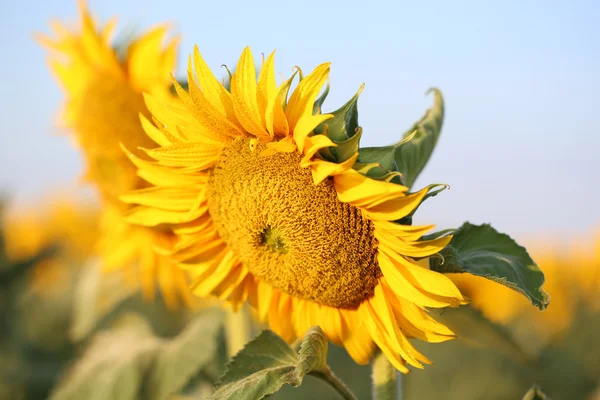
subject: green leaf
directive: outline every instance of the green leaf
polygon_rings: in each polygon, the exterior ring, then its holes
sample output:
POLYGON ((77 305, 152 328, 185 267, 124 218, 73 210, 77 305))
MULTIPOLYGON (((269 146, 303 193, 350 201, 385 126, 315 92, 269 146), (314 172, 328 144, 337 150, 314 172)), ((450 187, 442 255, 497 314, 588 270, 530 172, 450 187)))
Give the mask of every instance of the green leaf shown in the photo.
POLYGON ((233 358, 220 382, 219 386, 211 398, 215 400, 220 399, 229 399, 250 400, 261 399, 277 391, 286 383, 297 387, 301 382, 296 372, 296 365, 298 361, 298 356, 283 339, 271 331, 265 330, 257 338, 250 342, 233 358))
POLYGON ((151 361, 160 345, 160 341, 149 332, 149 328, 142 326, 131 326, 135 320, 130 318, 117 329, 101 333, 97 335, 82 357, 71 369, 51 395, 52 400, 76 400, 80 399, 93 400, 106 400, 110 399, 131 400, 138 399, 140 390, 151 361))
POLYGON ((443 259, 433 257, 430 261, 430 269, 443 273, 469 273, 489 279, 504 285, 524 295, 536 306, 542 310, 548 306, 550 298, 542 288, 545 279, 543 273, 528 254, 525 248, 517 244, 510 236, 498 232, 488 224, 476 225, 465 222, 454 235, 449 245, 440 252, 443 259))
POLYGON ((402 182, 398 182, 410 187, 414 185, 415 181, 426 165, 436 145, 440 135, 444 116, 444 101, 441 93, 437 88, 432 88, 427 93, 434 92, 434 104, 432 108, 428 109, 423 117, 417 122, 403 135, 403 139, 397 143, 389 146, 363 148, 359 150, 359 162, 366 163, 378 162, 381 166, 369 171, 368 176, 379 179, 390 171, 396 171, 402 174, 402 182))
POLYGON ((329 367, 327 365, 328 343, 327 338, 322 330, 318 327, 312 327, 305 336, 301 344, 297 369, 298 374, 303 376, 313 371, 320 371, 325 372, 329 371, 329 367))
POLYGON ((544 394, 538 385, 533 385, 533 387, 524 395, 523 400, 551 400, 548 396, 544 394))
POLYGON ((340 385, 329 369, 326 362, 328 346, 327 338, 319 327, 312 327, 307 333, 302 342, 299 354, 295 353, 284 340, 274 333, 268 330, 264 331, 255 339, 246 345, 232 360, 211 399, 259 400, 276 392, 286 383, 297 388, 307 374, 311 374, 327 381, 339 391, 348 390, 340 385))
POLYGON ((432 88, 427 93, 434 92, 434 103, 433 107, 426 111, 425 115, 406 132, 403 137, 407 137, 416 131, 416 133, 412 139, 401 144, 395 151, 395 160, 397 164, 399 172, 403 173, 403 180, 408 187, 412 187, 418 176, 425 167, 436 145, 441 132, 444 114, 444 101, 441 93, 437 88, 432 88))
POLYGON ((182 390, 192 378, 214 359, 218 350, 218 337, 223 327, 223 313, 216 308, 204 311, 197 317, 173 340, 161 348, 156 358, 150 374, 147 391, 149 399, 166 399, 182 390))
POLYGON ((96 329, 101 319, 108 315, 111 311, 125 300, 133 296, 137 290, 133 285, 126 284, 125 279, 125 275, 120 273, 106 274, 101 271, 101 266, 97 259, 87 265, 82 270, 81 276, 75 289, 73 305, 72 323, 69 334, 72 340, 76 342, 83 340, 96 329))

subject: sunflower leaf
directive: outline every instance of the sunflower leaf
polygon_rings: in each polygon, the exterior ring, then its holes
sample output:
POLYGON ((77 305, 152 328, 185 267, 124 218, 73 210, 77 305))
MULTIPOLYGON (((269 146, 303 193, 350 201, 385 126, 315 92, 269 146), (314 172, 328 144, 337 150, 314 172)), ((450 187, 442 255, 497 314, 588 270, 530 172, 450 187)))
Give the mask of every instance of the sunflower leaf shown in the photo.
POLYGON ((161 345, 161 341, 152 335, 147 323, 137 316, 128 316, 117 328, 98 334, 87 348, 83 356, 62 379, 49 398, 55 400, 85 399, 96 400, 102 400, 111 398, 120 399, 138 399, 148 368, 152 359, 161 345))
POLYGON ((283 339, 271 331, 265 330, 257 338, 250 342, 232 359, 215 392, 211 398, 215 400, 220 399, 261 399, 277 391, 286 383, 297 387, 301 382, 296 373, 296 365, 298 361, 298 356, 283 339))
POLYGON ((415 181, 426 165, 436 145, 440 135, 444 116, 444 101, 441 93, 437 88, 432 88, 427 93, 434 92, 434 106, 427 110, 423 117, 404 133, 402 140, 395 144, 388 146, 363 148, 359 150, 359 162, 364 163, 378 162, 380 167, 371 169, 367 175, 375 179, 383 177, 390 171, 396 171, 402 173, 402 182, 398 182, 410 187, 414 185, 415 181))
POLYGON ((182 390, 193 377, 214 359, 218 348, 218 336, 222 328, 223 316, 217 308, 204 311, 197 317, 173 340, 161 348, 156 358, 149 376, 147 392, 149 399, 166 399, 182 390))
POLYGON ((323 331, 318 327, 313 327, 306 333, 299 352, 299 361, 297 367, 298 373, 303 376, 312 371, 321 371, 325 372, 330 370, 327 364, 328 344, 327 339, 323 331))
POLYGON ((469 273, 489 279, 504 285, 522 294, 541 310, 545 309, 549 303, 549 296, 542 288, 545 279, 543 273, 528 254, 525 248, 517 244, 510 236, 500 233, 488 224, 476 225, 465 222, 455 233, 449 245, 440 252, 443 258, 430 258, 430 269, 443 273, 469 273))
POLYGON ((394 156, 398 169, 403 175, 403 179, 406 186, 412 187, 418 176, 423 170, 432 154, 440 135, 443 122, 444 112, 444 101, 441 93, 437 88, 432 88, 428 92, 434 92, 434 103, 433 107, 427 110, 424 116, 409 129, 402 137, 407 138, 415 132, 417 133, 409 141, 402 141, 395 151, 394 156))
POLYGON ((223 399, 248 400, 261 399, 276 392, 285 384, 296 387, 300 385, 307 374, 312 374, 318 376, 330 376, 331 372, 326 362, 328 347, 327 339, 320 327, 313 327, 308 331, 303 340, 298 354, 281 338, 271 331, 265 330, 255 339, 246 345, 231 361, 215 392, 211 398, 212 400, 223 399))
POLYGON ((545 394, 542 391, 538 385, 533 385, 531 389, 524 395, 523 400, 550 400, 550 398, 545 394))

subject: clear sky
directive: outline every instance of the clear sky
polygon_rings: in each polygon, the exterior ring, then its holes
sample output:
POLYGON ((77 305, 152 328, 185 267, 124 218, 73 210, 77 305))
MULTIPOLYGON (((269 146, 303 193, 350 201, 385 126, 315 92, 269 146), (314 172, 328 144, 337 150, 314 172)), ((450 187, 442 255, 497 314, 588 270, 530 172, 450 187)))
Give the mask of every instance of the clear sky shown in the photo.
MULTIPOLYGON (((432 99, 423 95, 430 86, 440 87, 446 99, 446 117, 440 143, 416 186, 442 182, 452 185, 450 190, 426 202, 417 222, 436 223, 441 227, 454 227, 466 220, 476 223, 491 222, 499 229, 519 236, 573 234, 600 231, 600 169, 598 119, 600 107, 600 1, 345 1, 206 1, 90 0, 91 11, 102 20, 118 14, 120 30, 143 29, 169 20, 183 39, 179 59, 183 62, 196 43, 215 72, 222 75, 221 63, 234 66, 243 48, 250 44, 256 56, 277 49, 276 70, 288 76, 295 64, 307 71, 323 61, 332 61, 331 92, 323 111, 332 111, 352 96, 363 81, 367 84, 359 102, 360 122, 364 129, 363 146, 384 145, 395 141, 429 106, 432 99)), ((63 97, 47 68, 44 51, 32 40, 34 32, 48 32, 50 18, 75 22, 76 10, 75 1, 3 0, 0 4, 0 35, 2 90, 0 108, 2 115, 0 153, 0 189, 18 199, 30 199, 76 180, 81 170, 80 157, 67 138, 59 136, 54 122, 63 97)), ((180 62, 179 75, 185 70, 180 62)))

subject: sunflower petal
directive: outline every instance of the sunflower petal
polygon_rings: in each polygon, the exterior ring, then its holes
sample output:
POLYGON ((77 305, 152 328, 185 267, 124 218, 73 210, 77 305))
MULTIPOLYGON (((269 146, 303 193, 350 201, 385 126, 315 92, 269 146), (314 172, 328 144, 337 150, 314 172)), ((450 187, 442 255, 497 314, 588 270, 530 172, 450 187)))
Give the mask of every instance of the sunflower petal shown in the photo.
POLYGON ((263 126, 259 110, 257 99, 257 90, 256 73, 253 56, 248 46, 242 53, 235 72, 231 81, 231 91, 233 99, 233 106, 238 120, 245 130, 257 137, 262 137, 269 136, 268 132, 263 126))

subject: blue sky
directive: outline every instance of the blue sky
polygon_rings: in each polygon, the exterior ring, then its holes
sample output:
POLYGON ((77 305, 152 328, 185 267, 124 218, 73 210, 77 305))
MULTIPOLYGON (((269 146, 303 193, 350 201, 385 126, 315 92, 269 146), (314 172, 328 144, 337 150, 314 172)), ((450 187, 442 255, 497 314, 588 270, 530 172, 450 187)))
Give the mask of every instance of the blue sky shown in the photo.
MULTIPOLYGON (((435 223, 444 228, 458 226, 466 219, 474 223, 489 222, 501 230, 518 236, 576 234, 600 229, 600 187, 597 182, 600 171, 600 139, 596 119, 600 104, 600 27, 600 3, 593 1, 434 1, 422 2, 390 1, 348 2, 307 0, 303 2, 259 1, 219 2, 195 1, 89 0, 93 13, 104 21, 111 15, 119 15, 119 28, 141 30, 161 22, 172 21, 175 32, 181 35, 179 75, 193 44, 198 44, 207 62, 217 74, 223 74, 220 64, 234 65, 242 49, 250 44, 256 56, 277 49, 276 70, 288 76, 295 64, 307 71, 323 61, 332 61, 332 89, 324 110, 334 110, 353 94, 363 81, 367 84, 358 104, 364 146, 383 145, 393 142, 420 117, 433 100, 423 95, 430 86, 440 87, 446 99, 446 117, 440 143, 416 186, 441 182, 451 184, 451 189, 428 201, 420 211, 419 223, 435 223)), ((33 32, 48 32, 50 18, 76 22, 76 2, 24 0, 1 3, 0 46, 3 54, 0 73, 4 78, 0 107, 2 114, 0 157, 0 189, 22 202, 74 182, 82 171, 78 151, 55 127, 55 119, 63 97, 48 71, 44 51, 33 42, 33 32)))

